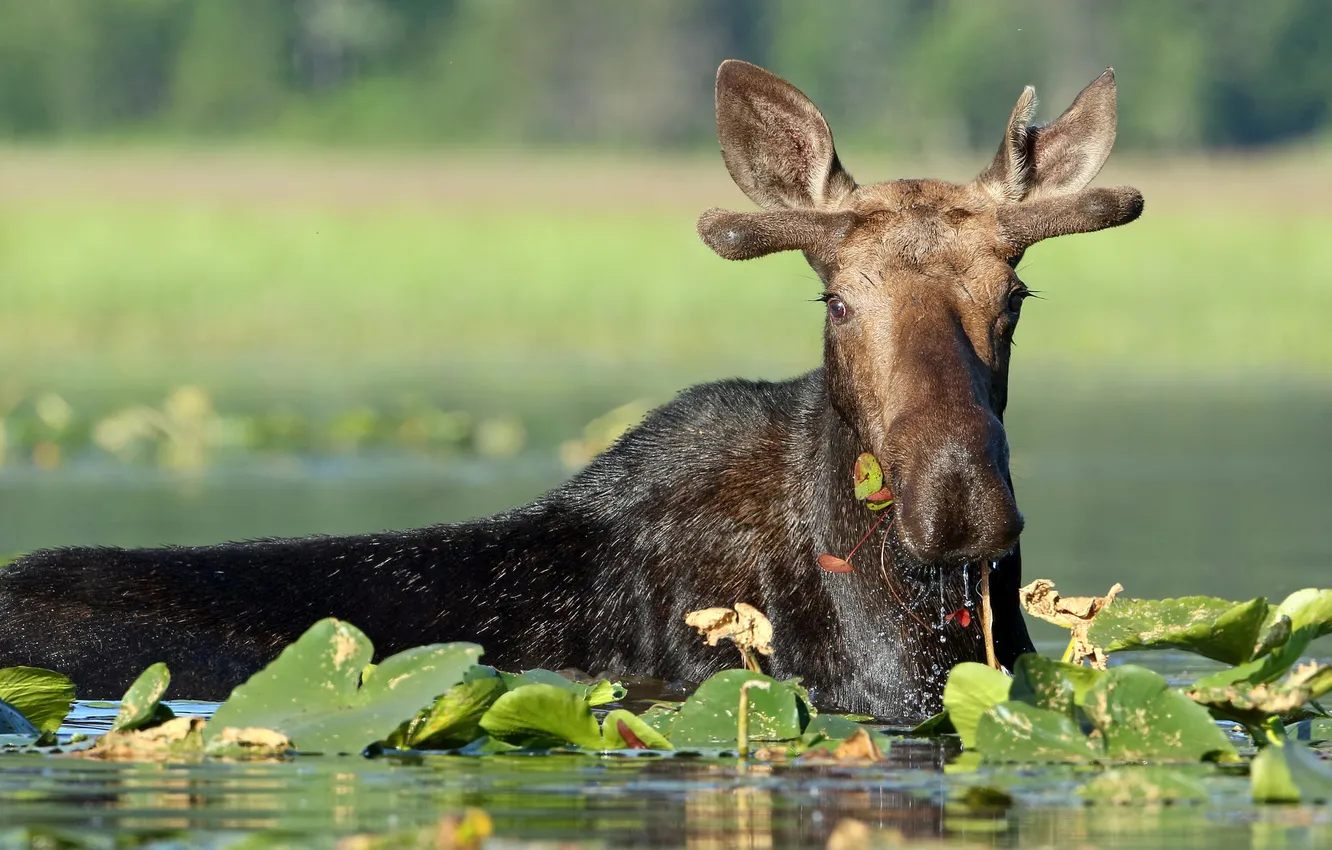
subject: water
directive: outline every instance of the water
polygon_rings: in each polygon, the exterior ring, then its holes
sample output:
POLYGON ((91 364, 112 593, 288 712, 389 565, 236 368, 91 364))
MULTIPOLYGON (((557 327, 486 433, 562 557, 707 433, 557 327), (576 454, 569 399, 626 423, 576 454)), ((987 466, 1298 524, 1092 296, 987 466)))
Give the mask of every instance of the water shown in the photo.
MULTIPOLYGON (((966 788, 992 780, 944 771, 952 752, 945 744, 898 743, 887 763, 868 768, 738 764, 734 759, 420 756, 402 759, 306 758, 279 764, 120 765, 36 756, 0 757, 0 846, 27 846, 36 834, 103 842, 114 832, 127 842, 223 846, 245 835, 303 846, 331 845, 342 835, 429 826, 470 806, 484 809, 494 822, 498 846, 556 840, 583 846, 822 847, 838 821, 851 817, 870 826, 876 843, 946 840, 967 846, 1226 847, 1314 847, 1332 842, 1332 810, 1324 807, 1259 808, 1249 804, 1247 778, 1208 771, 1211 805, 1156 808, 1085 807, 1072 793, 1080 776, 1069 770, 1006 771, 1001 777, 1016 803, 996 809, 965 802, 966 788)), ((1046 380, 1015 387, 1008 419, 1016 491, 1029 525, 1023 539, 1025 578, 1048 576, 1071 595, 1101 593, 1118 580, 1130 595, 1282 596, 1303 586, 1327 584, 1332 542, 1326 530, 1332 455, 1327 449, 1332 396, 1325 388, 1258 384, 1127 386, 1046 380)), ((513 461, 437 460, 392 456, 344 459, 258 458, 209 471, 197 480, 87 460, 48 473, 13 465, 0 469, 0 553, 83 543, 142 545, 405 527, 489 513, 531 498, 564 477, 552 444, 537 444, 513 461)), ((1206 669, 1205 663, 1149 655, 1150 663, 1184 682, 1206 669)), ((114 709, 84 705, 67 731, 103 729, 114 709)), ((1033 634, 1056 656, 1062 647, 1059 630, 1033 622, 1033 634)))

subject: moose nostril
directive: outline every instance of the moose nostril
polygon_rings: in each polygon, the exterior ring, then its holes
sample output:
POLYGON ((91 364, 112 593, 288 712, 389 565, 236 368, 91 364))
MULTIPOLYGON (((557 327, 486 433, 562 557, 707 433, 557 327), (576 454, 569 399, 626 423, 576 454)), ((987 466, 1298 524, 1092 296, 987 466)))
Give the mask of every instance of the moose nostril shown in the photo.
POLYGON ((917 558, 926 563, 998 558, 1012 549, 1024 529, 1024 520, 1007 485, 997 480, 987 486, 965 487, 957 474, 930 482, 926 487, 904 487, 898 502, 900 528, 903 543, 917 558))

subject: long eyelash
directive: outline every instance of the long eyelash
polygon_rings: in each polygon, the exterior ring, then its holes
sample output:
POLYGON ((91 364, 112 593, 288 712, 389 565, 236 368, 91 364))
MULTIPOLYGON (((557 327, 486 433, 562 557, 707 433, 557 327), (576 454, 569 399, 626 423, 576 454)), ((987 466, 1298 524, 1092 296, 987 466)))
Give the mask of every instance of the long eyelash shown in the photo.
POLYGON ((813 301, 825 303, 835 296, 835 293, 827 291, 825 291, 815 298, 813 301))

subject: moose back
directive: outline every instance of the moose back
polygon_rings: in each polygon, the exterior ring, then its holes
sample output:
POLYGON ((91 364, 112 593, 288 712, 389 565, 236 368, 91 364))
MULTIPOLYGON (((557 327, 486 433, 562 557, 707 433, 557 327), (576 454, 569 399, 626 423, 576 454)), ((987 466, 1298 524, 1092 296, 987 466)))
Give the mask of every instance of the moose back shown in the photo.
POLYGON ((704 646, 683 618, 689 610, 747 602, 766 612, 776 629, 770 673, 802 677, 819 705, 909 722, 935 710, 950 666, 985 656, 975 619, 944 616, 978 598, 979 565, 993 564, 994 637, 998 659, 1008 665, 1031 645, 1017 600, 1023 520, 1013 495, 1004 423, 1011 342, 1028 291, 1013 270, 1029 246, 1048 237, 1095 231, 1132 221, 1142 212, 1142 195, 1130 188, 1087 188, 1112 150, 1116 117, 1114 74, 1106 70, 1050 125, 1034 125, 1035 93, 1028 87, 1017 102, 994 160, 970 183, 917 179, 859 185, 841 164, 823 115, 793 85, 755 66, 731 59, 720 66, 715 90, 719 139, 725 167, 759 212, 706 211, 698 221, 702 241, 726 259, 749 259, 784 250, 801 250, 822 282, 826 311, 823 367, 787 382, 723 381, 684 390, 569 481, 527 506, 467 523, 355 536, 253 541, 194 548, 68 548, 33 552, 0 572, 0 665, 37 665, 70 674, 84 697, 116 697, 149 663, 166 661, 180 697, 220 699, 319 618, 336 615, 363 628, 382 655, 425 643, 471 639, 486 647, 488 663, 502 668, 557 667, 698 681, 733 661, 728 652, 704 646), (862 451, 876 455, 896 502, 883 523, 852 493, 852 466, 862 451), (860 542, 851 572, 822 571, 818 555, 849 553, 860 542))

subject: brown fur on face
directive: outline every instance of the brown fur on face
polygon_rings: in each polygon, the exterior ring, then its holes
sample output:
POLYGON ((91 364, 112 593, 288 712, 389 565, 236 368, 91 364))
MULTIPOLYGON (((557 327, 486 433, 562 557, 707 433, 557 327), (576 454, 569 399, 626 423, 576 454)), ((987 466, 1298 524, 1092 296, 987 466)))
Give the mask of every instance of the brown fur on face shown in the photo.
POLYGON ((1036 94, 1028 87, 1018 100, 993 163, 966 185, 927 179, 857 185, 839 161, 827 123, 811 102, 791 84, 749 63, 731 60, 722 64, 717 77, 717 119, 723 158, 737 185, 765 211, 750 213, 709 210, 699 219, 699 234, 721 257, 743 260, 782 250, 801 250, 824 283, 831 309, 825 332, 825 360, 831 401, 883 464, 897 499, 897 531, 906 547, 925 563, 997 559, 1014 547, 1024 523, 1012 493, 1003 425, 1011 344, 1026 289, 1012 269, 1025 250, 1041 239, 1114 227, 1136 219, 1142 211, 1142 195, 1131 188, 1086 189, 1108 156, 1115 137, 1115 84, 1110 69, 1087 87, 1061 117, 1047 126, 1032 125, 1036 94))

